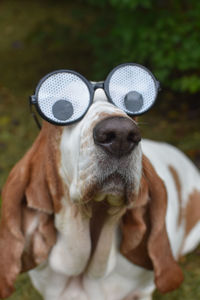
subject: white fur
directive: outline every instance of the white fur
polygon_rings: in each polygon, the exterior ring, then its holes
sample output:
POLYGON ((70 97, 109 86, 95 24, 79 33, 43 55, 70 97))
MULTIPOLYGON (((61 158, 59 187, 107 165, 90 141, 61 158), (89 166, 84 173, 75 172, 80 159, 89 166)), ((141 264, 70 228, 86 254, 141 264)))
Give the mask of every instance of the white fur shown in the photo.
POLYGON ((200 174, 198 170, 194 165, 181 151, 174 147, 165 143, 160 143, 147 140, 143 140, 142 147, 143 152, 149 159, 153 165, 157 172, 160 177, 164 180, 168 195, 168 205, 166 218, 166 222, 168 234, 171 244, 173 253, 176 258, 181 254, 185 254, 193 250, 197 246, 200 241, 200 235, 197 234, 199 227, 199 223, 195 226, 187 238, 184 241, 185 229, 185 225, 184 218, 181 226, 177 226, 180 209, 183 209, 187 206, 187 202, 189 199, 189 195, 196 189, 198 192, 200 189, 200 174), (175 169, 178 174, 181 186, 182 207, 180 208, 178 198, 178 192, 176 188, 175 183, 169 170, 169 166, 171 166, 175 169))
MULTIPOLYGON (((58 231, 57 243, 53 248, 47 262, 43 265, 30 272, 32 282, 46 300, 121 300, 125 298, 130 299, 135 295, 141 300, 150 300, 152 292, 155 288, 153 272, 134 265, 119 253, 120 233, 118 226, 120 215, 114 221, 111 215, 109 222, 102 229, 102 234, 108 236, 108 243, 104 245, 100 235, 98 246, 92 258, 91 255, 91 244, 89 222, 89 217, 77 211, 77 203, 79 204, 87 188, 94 183, 96 179, 104 176, 98 164, 103 156, 95 147, 92 136, 92 130, 99 121, 107 116, 127 116, 126 114, 108 102, 102 90, 96 90, 94 102, 84 118, 76 124, 66 127, 63 132, 60 145, 61 157, 61 165, 60 174, 69 191, 62 199, 62 210, 55 216, 55 225, 58 231)), ((178 226, 179 205, 177 189, 169 169, 170 164, 176 169, 180 178, 182 191, 183 206, 187 206, 188 195, 195 189, 200 190, 200 176, 198 171, 188 159, 179 151, 173 147, 166 144, 143 140, 141 149, 140 145, 135 148, 126 166, 127 180, 134 182, 134 190, 138 192, 141 175, 141 162, 142 152, 148 157, 159 175, 164 181, 167 189, 168 197, 168 205, 166 219, 167 230, 174 257, 178 257, 181 251, 185 253, 193 249, 200 240, 199 234, 200 223, 195 227, 184 243, 185 227, 184 222, 178 226)), ((103 171, 108 174, 121 167, 114 162, 109 162, 103 171)), ((109 193, 109 185, 104 192, 109 193)))

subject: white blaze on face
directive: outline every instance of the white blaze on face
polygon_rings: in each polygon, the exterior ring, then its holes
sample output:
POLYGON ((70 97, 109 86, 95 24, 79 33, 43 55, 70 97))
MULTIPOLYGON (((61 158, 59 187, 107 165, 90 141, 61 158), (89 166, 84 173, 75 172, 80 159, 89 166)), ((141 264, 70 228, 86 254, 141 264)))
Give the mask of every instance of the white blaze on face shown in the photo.
MULTIPOLYGON (((126 113, 107 101, 104 91, 99 88, 95 93, 93 103, 82 120, 72 125, 65 127, 62 134, 60 147, 61 149, 61 168, 60 172, 63 179, 69 189, 69 194, 71 201, 76 202, 81 200, 87 189, 97 182, 97 176, 99 180, 103 176, 105 172, 110 173, 114 172, 117 168, 113 158, 113 162, 104 162, 109 165, 103 170, 99 170, 98 160, 106 160, 107 158, 106 154, 101 150, 97 149, 93 139, 93 130, 96 124, 106 118, 118 116, 129 118, 126 113)), ((141 152, 140 145, 137 145, 126 163, 126 169, 129 165, 130 169, 123 172, 128 172, 128 176, 133 182, 136 191, 139 187, 139 183, 141 175, 141 152)), ((123 167, 123 162, 117 166, 123 167)))

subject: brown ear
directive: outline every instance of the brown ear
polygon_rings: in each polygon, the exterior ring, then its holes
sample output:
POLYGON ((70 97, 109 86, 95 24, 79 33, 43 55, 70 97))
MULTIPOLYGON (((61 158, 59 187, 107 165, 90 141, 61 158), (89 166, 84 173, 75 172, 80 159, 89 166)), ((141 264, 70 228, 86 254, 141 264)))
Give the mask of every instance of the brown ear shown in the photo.
POLYGON ((149 160, 143 155, 143 171, 139 195, 135 202, 135 206, 124 215, 122 226, 123 239, 121 246, 121 251, 129 260, 138 265, 148 269, 154 269, 155 278, 155 282, 158 289, 159 290, 164 293, 176 289, 181 283, 183 279, 183 275, 181 270, 173 257, 166 230, 165 221, 167 202, 167 195, 165 186, 163 182, 156 172, 149 160))
POLYGON ((0 229, 0 298, 8 297, 14 290, 13 286, 17 275, 22 271, 32 268, 46 258, 48 253, 55 241, 56 235, 53 220, 53 214, 54 208, 51 193, 47 179, 47 163, 50 163, 46 160, 47 154, 46 150, 47 138, 44 130, 42 130, 32 147, 20 161, 15 165, 10 174, 3 190, 2 197, 2 205, 0 229), (32 231, 27 233, 27 226, 35 222, 35 226, 32 231))

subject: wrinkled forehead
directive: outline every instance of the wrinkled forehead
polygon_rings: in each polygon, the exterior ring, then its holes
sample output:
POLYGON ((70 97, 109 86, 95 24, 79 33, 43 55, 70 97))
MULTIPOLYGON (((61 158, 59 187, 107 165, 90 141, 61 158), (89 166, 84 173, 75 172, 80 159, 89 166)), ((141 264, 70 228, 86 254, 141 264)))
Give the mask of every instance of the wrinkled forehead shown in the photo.
MULTIPOLYGON (((100 102, 108 102, 108 100, 104 90, 99 88, 99 89, 96 90, 94 94, 93 103, 100 102)), ((94 83, 93 81, 92 83, 94 83)))
POLYGON ((130 118, 124 111, 117 107, 113 104, 109 102, 107 97, 103 89, 97 89, 94 94, 93 102, 88 111, 84 117, 81 121, 81 123, 88 123, 88 125, 94 127, 97 123, 106 118, 118 116, 121 117, 125 117, 130 118))
POLYGON ((105 116, 120 115, 118 116, 128 117, 128 115, 121 109, 116 106, 110 102, 109 102, 104 90, 102 89, 97 89, 94 94, 93 102, 92 103, 85 117, 88 117, 89 115, 93 115, 96 113, 98 117, 100 113, 101 114, 105 113, 105 116))

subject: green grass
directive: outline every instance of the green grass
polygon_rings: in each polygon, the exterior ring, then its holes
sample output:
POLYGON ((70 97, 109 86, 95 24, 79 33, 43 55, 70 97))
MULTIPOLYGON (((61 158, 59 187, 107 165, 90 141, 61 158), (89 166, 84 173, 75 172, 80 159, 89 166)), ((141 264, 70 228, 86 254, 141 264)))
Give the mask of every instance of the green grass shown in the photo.
POLYGON ((13 300, 42 300, 42 298, 38 293, 32 286, 29 278, 27 274, 21 274, 15 284, 16 291, 8 298, 6 299, 13 300))
POLYGON ((192 253, 182 258, 180 263, 183 271, 184 273, 184 281, 180 288, 170 293, 164 294, 166 295, 161 295, 157 290, 154 294, 153 300, 157 300, 183 300, 181 299, 188 300, 195 300, 200 299, 200 267, 199 269, 200 263, 200 247, 199 247, 192 253))

